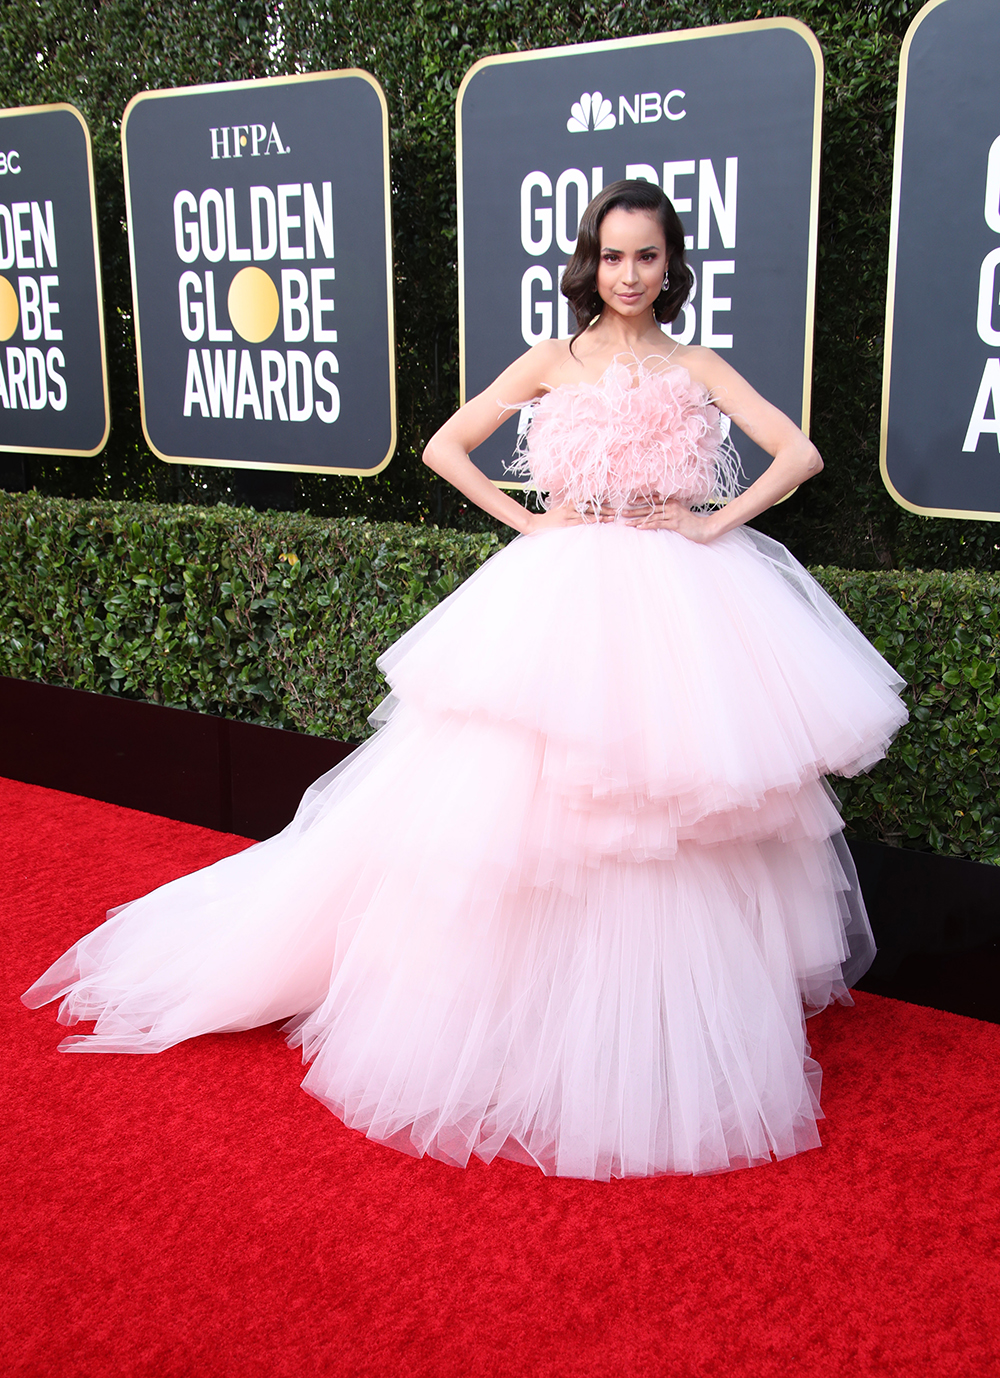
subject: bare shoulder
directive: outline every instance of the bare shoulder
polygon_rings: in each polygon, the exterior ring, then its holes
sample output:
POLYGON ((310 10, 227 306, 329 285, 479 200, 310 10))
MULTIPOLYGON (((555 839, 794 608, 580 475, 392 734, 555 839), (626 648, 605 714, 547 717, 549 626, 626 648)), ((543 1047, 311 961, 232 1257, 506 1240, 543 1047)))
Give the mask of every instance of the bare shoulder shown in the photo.
POLYGON ((552 385, 554 374, 558 373, 568 349, 566 341, 548 340, 535 345, 512 362, 495 381, 487 391, 492 395, 498 387, 507 396, 525 401, 543 393, 552 385))
POLYGON ((678 346, 671 356, 671 361, 683 365, 695 380, 710 388, 722 381, 730 384, 735 379, 743 380, 733 367, 713 350, 705 346, 688 345, 678 346))
POLYGON ((682 356, 679 352, 673 356, 675 361, 683 364, 696 382, 700 383, 708 390, 715 405, 725 413, 744 412, 751 406, 769 406, 748 381, 727 361, 712 349, 702 346, 686 346, 682 356))
POLYGON ((569 347, 571 341, 564 339, 551 339, 537 344, 528 352, 533 358, 540 372, 547 377, 551 374, 560 374, 568 364, 576 361, 569 347))
POLYGON ((575 342, 565 339, 556 339, 547 341, 535 347, 539 354, 539 362, 544 371, 544 382, 547 387, 555 388, 569 382, 578 382, 586 372, 586 360, 593 349, 588 349, 589 341, 582 343, 579 337, 575 342))

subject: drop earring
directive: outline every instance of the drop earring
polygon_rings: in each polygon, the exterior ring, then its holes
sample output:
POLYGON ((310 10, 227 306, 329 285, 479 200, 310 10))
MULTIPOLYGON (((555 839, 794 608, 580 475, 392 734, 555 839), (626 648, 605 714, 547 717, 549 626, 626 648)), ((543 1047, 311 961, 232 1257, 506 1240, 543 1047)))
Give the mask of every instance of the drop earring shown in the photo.
POLYGON ((669 288, 669 270, 664 275, 662 287, 661 288, 661 292, 666 292, 669 288))

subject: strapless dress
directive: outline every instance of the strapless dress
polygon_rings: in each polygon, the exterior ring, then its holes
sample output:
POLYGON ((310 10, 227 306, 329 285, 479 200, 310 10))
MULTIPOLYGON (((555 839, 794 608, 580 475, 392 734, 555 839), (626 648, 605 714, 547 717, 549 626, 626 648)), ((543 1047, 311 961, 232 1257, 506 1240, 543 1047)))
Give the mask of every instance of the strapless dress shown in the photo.
MULTIPOLYGON (((517 538, 388 650, 379 663, 393 691, 376 712, 377 732, 305 794, 295 818, 280 835, 121 907, 50 967, 23 999, 31 1006, 61 998, 61 1021, 97 1020, 93 1033, 66 1038, 66 1051, 159 1052, 188 1037, 280 1021, 309 1064, 303 1086, 349 1125, 384 1144, 458 1165, 504 1155, 554 1174, 595 1179, 726 1170, 784 1157, 818 1145, 820 1070, 809 1055, 804 1017, 848 996, 874 949, 827 774, 859 772, 881 757, 904 719, 899 678, 784 547, 744 527, 702 546, 678 536, 606 521, 517 538)), ((693 505, 726 498, 733 476, 715 407, 682 367, 611 368, 600 383, 562 387, 538 401, 521 471, 556 500, 624 506, 637 495, 676 495, 693 505)))

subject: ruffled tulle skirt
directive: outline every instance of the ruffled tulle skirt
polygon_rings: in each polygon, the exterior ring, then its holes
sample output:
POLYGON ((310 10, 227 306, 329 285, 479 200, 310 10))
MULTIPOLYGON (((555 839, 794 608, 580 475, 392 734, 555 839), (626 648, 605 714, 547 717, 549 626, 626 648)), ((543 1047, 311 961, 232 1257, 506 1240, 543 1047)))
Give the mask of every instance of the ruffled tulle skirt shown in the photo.
POLYGON ((156 1052, 202 1032, 248 1028, 281 1018, 310 1065, 303 1086, 351 1126, 390 1146, 457 1164, 500 1155, 536 1164, 548 1173, 591 1178, 716 1171, 793 1154, 818 1144, 819 1069, 809 1056, 803 1016, 847 995, 875 950, 825 773, 852 773, 877 760, 904 719, 896 675, 785 549, 746 529, 699 547, 676 535, 603 524, 517 539, 395 645, 380 662, 393 688, 373 738, 307 792, 293 821, 280 835, 121 908, 56 962, 23 998, 32 1007, 62 997, 61 1021, 97 1020, 93 1034, 64 1040, 68 1051, 156 1052))

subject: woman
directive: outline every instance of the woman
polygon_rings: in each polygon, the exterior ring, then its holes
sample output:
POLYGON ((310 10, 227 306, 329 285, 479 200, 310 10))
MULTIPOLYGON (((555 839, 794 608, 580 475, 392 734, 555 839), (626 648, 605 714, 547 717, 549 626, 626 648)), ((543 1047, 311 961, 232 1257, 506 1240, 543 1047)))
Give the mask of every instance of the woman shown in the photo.
POLYGON ((464 1165, 471 1155, 512 1157, 561 1175, 595 1178, 725 1170, 818 1146, 819 1070, 808 1055, 803 1016, 839 999, 872 958, 871 936, 824 773, 857 771, 877 759, 904 718, 895 674, 785 551, 742 525, 822 468, 814 446, 711 350, 673 345, 657 325, 677 316, 691 288, 681 226, 666 196, 644 182, 615 182, 588 206, 564 284, 581 328, 573 341, 537 345, 446 423, 426 448, 425 461, 480 506, 523 534, 389 650, 380 663, 393 687, 374 738, 307 793, 292 824, 275 838, 126 906, 57 961, 24 998, 32 1006, 63 996, 62 1020, 98 1019, 94 1033, 61 1044, 72 1051, 157 1051, 203 1031, 247 1028, 281 1018, 311 1065, 303 1085, 348 1123, 387 1145, 464 1165), (521 470, 549 495, 546 511, 534 514, 491 485, 468 456, 513 410, 538 399, 521 470), (719 417, 724 411, 774 458, 764 475, 737 497, 719 417))

